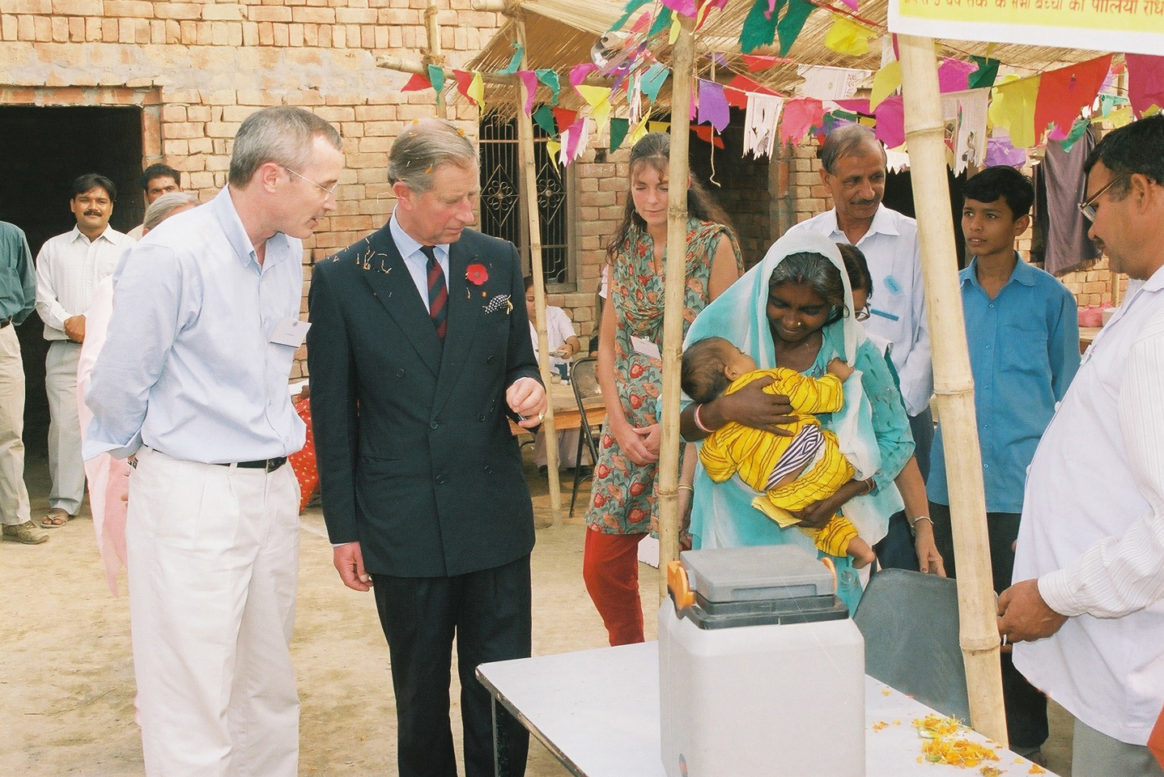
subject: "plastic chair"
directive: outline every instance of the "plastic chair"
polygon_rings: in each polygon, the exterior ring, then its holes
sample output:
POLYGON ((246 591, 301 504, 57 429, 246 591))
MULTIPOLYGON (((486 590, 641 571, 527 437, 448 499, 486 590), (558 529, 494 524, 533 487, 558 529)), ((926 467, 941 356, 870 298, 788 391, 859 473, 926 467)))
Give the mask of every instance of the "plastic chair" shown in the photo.
POLYGON ((956 581, 899 569, 886 569, 872 575, 853 619, 865 639, 866 673, 944 714, 968 723, 970 717, 964 664, 959 642, 959 623, 956 581))
POLYGON ((571 365, 570 380, 580 418, 580 426, 575 461, 576 462, 569 514, 573 516, 576 499, 580 483, 583 478, 581 465, 583 445, 589 450, 592 465, 596 465, 598 460, 598 448, 595 436, 596 430, 592 428, 587 419, 586 402, 602 395, 596 375, 596 357, 586 357, 577 360, 571 365))

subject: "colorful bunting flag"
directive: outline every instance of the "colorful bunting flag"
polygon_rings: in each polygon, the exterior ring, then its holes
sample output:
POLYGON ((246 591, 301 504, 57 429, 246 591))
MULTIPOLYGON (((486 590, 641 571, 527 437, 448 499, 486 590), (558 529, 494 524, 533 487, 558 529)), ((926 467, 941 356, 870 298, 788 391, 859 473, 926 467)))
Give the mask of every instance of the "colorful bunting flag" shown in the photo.
POLYGON ((1057 140, 1065 138, 1075 119, 1084 107, 1092 103, 1109 71, 1112 55, 1108 54, 1094 59, 1043 73, 1035 106, 1034 116, 1035 142, 1039 142, 1043 133, 1051 123, 1056 126, 1050 137, 1057 140))
POLYGON ((756 55, 744 54, 742 58, 749 72, 755 72, 759 70, 767 68, 786 61, 782 58, 768 55, 756 55))
POLYGON ((1085 135, 1090 125, 1090 121, 1081 117, 1076 120, 1066 138, 1059 144, 1065 153, 1069 153, 1075 144, 1081 138, 1085 135))
POLYGON ((544 68, 546 69, 537 69, 535 72, 539 81, 551 89, 552 93, 552 104, 557 105, 559 100, 560 90, 560 83, 558 74, 552 69, 544 68))
POLYGON ((730 110, 721 85, 715 82, 702 79, 698 79, 698 93, 699 97, 698 114, 698 123, 710 123, 719 132, 723 132, 730 120, 730 110))
POLYGON ((576 122, 578 115, 577 111, 567 109, 559 107, 553 107, 552 111, 559 133, 565 132, 571 126, 576 122))
POLYGON ((624 14, 613 24, 611 29, 617 30, 621 28, 635 11, 653 0, 629 0, 625 7, 624 14))
POLYGON ((690 18, 696 17, 696 6, 694 0, 660 0, 661 4, 677 13, 690 18))
POLYGON ((535 99, 538 80, 535 73, 530 70, 518 70, 517 75, 521 80, 524 85, 526 93, 526 98, 523 109, 525 115, 529 116, 535 99))
POLYGON ((514 52, 508 65, 499 72, 502 74, 510 75, 516 73, 521 65, 523 54, 523 48, 520 44, 514 43, 514 52))
POLYGON ((890 95, 896 92, 902 83, 901 63, 895 60, 887 64, 875 74, 870 97, 870 106, 874 108, 890 95))
POLYGON ((632 146, 636 143, 648 132, 647 128, 649 120, 649 114, 644 115, 631 132, 629 141, 632 146))
POLYGON ((713 127, 705 125, 691 125, 690 130, 699 139, 714 146, 721 149, 726 148, 723 139, 716 135, 713 127))
POLYGON ((1026 148, 1034 146, 1036 142, 1034 117, 1036 100, 1038 96, 1040 75, 1029 78, 1006 80, 992 88, 988 115, 990 123, 996 128, 1004 129, 1015 147, 1026 148))
POLYGON ((995 127, 993 134, 987 141, 987 149, 985 161, 986 166, 1006 165, 1020 169, 1026 165, 1027 158, 1025 150, 1021 148, 1015 148, 1006 132, 995 127))
POLYGON ((743 140, 743 154, 750 154, 757 159, 763 156, 771 158, 774 151, 780 117, 785 101, 781 98, 768 95, 748 94, 743 140))
POLYGON ((786 11, 777 25, 777 31, 780 43, 779 51, 781 56, 786 56, 800 33, 807 19, 817 6, 809 0, 787 0, 786 11))
POLYGON ((663 31, 668 29, 671 25, 673 15, 669 8, 661 8, 647 34, 648 38, 653 37, 663 31))
POLYGON ((895 148, 905 142, 903 101, 901 95, 894 95, 882 101, 873 112, 876 119, 875 134, 888 148, 895 148))
POLYGON ((621 118, 612 118, 610 124, 610 131, 609 148, 610 152, 616 151, 622 144, 629 130, 629 120, 621 118))
POLYGON ((968 87, 973 89, 993 86, 995 81, 1000 63, 999 60, 986 57, 975 56, 971 56, 971 60, 978 66, 978 69, 971 73, 968 79, 968 87))
POLYGON ((819 126, 823 117, 824 109, 822 101, 813 98, 806 97, 786 101, 783 110, 783 120, 780 126, 780 142, 782 146, 790 143, 799 143, 813 126, 819 126))
POLYGON ((964 91, 969 88, 969 78, 971 73, 978 69, 976 64, 952 58, 945 58, 938 69, 939 91, 942 93, 964 91))
POLYGON ((867 70, 814 65, 799 65, 796 73, 805 79, 800 90, 802 94, 822 99, 841 99, 851 97, 857 90, 860 85, 871 73, 867 70))
POLYGON ((843 15, 833 13, 832 17, 833 23, 825 36, 824 45, 831 50, 843 54, 855 56, 865 55, 869 50, 869 40, 875 35, 874 31, 864 25, 858 23, 843 15))
POLYGON ((1127 53, 1124 55, 1127 68, 1128 82, 1128 97, 1132 111, 1141 116, 1152 106, 1164 107, 1164 57, 1127 53))
POLYGON ((606 121, 609 116, 611 108, 609 100, 611 89, 607 87, 580 85, 575 88, 591 108, 590 116, 597 126, 604 126, 606 121))
POLYGON ((662 86, 670 74, 670 70, 666 66, 661 63, 656 62, 649 67, 645 73, 643 73, 640 82, 642 91, 652 103, 657 99, 657 96, 662 86))
POLYGON ((745 55, 759 47, 771 45, 776 36, 777 19, 776 14, 769 11, 768 0, 756 0, 745 18, 739 39, 740 50, 745 55))
POLYGON ((555 118, 553 110, 550 106, 543 104, 532 114, 532 118, 545 133, 548 136, 553 137, 560 134, 555 122, 555 118))
POLYGON ((987 130, 988 88, 943 94, 941 98, 943 115, 947 128, 953 132, 946 139, 947 146, 951 153, 951 167, 955 175, 959 175, 970 165, 981 167, 985 159, 987 130))
POLYGON ((431 64, 427 66, 428 77, 433 89, 439 95, 443 88, 445 80, 445 74, 442 67, 431 64))
POLYGON ((419 73, 414 73, 400 90, 406 92, 415 91, 421 91, 425 89, 432 88, 432 84, 428 78, 419 73))

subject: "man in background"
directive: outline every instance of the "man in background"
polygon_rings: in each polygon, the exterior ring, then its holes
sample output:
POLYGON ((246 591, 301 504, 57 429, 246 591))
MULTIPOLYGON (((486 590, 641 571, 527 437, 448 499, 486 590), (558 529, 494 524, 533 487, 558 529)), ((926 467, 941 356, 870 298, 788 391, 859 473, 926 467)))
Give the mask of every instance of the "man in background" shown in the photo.
MULTIPOLYGON (((180 184, 180 173, 173 168, 163 163, 156 163, 147 167, 137 181, 143 190, 147 208, 160 197, 166 194, 183 191, 180 184)), ((144 232, 144 223, 129 231, 128 235, 135 240, 140 240, 144 232)))
POLYGON ((36 259, 36 309, 44 324, 44 338, 49 341, 45 382, 50 414, 48 453, 51 484, 48 510, 40 520, 42 528, 58 528, 77 514, 83 500, 85 484, 76 391, 77 365, 85 332, 85 314, 98 283, 113 273, 121 256, 135 241, 109 226, 117 194, 115 184, 105 176, 90 172, 73 180, 70 209, 76 220, 74 229, 45 241, 36 259))

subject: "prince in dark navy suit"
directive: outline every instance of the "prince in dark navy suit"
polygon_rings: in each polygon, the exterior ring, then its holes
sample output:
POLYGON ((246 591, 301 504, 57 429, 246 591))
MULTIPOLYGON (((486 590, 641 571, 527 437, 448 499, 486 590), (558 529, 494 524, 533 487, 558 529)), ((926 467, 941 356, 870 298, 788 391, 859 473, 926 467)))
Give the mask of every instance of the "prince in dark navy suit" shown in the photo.
MULTIPOLYGON (((400 777, 457 777, 449 714, 451 645, 457 639, 466 777, 494 775, 490 696, 473 675, 479 663, 530 656, 530 557, 534 541, 532 510, 518 446, 508 429, 507 414, 529 428, 538 424, 547 404, 529 337, 521 265, 514 245, 470 230, 479 192, 477 152, 460 130, 443 121, 429 120, 411 125, 395 142, 389 156, 389 179, 397 199, 394 215, 382 229, 317 265, 311 282, 308 345, 313 423, 324 510, 336 566, 345 585, 361 592, 372 587, 389 648, 397 709, 400 777)), ((505 713, 499 727, 499 774, 521 775, 524 771, 529 735, 505 713)))

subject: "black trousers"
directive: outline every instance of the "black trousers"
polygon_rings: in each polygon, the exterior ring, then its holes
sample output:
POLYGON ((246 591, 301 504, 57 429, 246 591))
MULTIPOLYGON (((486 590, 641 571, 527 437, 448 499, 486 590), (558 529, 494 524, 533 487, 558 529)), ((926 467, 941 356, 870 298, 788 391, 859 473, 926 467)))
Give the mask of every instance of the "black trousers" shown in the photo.
MULTIPOLYGON (((531 591, 529 555, 503 566, 454 577, 412 578, 373 575, 374 591, 380 619, 389 647, 398 723, 398 769, 400 777, 458 777, 449 716, 451 653, 454 636, 457 642, 466 777, 494 777, 494 752, 491 696, 475 677, 475 668, 482 663, 531 656, 531 591)), ((528 732, 511 716, 498 706, 498 753, 500 768, 495 777, 518 777, 524 774, 528 749, 528 732)))
MULTIPOLYGON (((1004 703, 1011 750, 1025 750, 1041 746, 1048 736, 1047 703, 1045 695, 1029 683, 1014 666, 1010 652, 1001 653, 1001 662, 1004 703)), ((1014 561, 1013 545, 1018 533, 1020 514, 987 512, 987 521, 994 591, 998 593, 1010 586, 1014 561)), ((956 578, 956 559, 954 553, 949 506, 930 502, 936 545, 944 560, 948 576, 956 578)))

